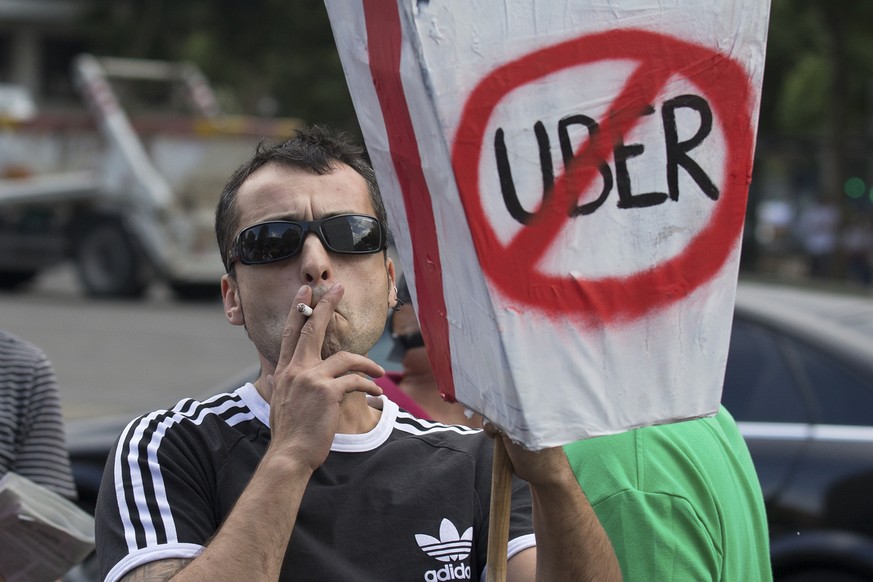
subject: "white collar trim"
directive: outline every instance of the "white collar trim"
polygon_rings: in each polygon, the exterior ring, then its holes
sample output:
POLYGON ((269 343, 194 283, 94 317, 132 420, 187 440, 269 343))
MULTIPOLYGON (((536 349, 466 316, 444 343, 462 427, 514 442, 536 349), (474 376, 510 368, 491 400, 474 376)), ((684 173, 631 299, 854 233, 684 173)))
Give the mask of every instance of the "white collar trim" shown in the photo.
MULTIPOLYGON (((371 431, 361 434, 336 434, 330 451, 343 452, 362 452, 375 449, 385 443, 393 430, 398 411, 398 405, 384 396, 374 397, 367 396, 368 405, 382 411, 378 423, 371 431)), ((252 383, 248 383, 236 391, 255 416, 265 425, 269 428, 270 409, 269 404, 263 398, 252 383)))

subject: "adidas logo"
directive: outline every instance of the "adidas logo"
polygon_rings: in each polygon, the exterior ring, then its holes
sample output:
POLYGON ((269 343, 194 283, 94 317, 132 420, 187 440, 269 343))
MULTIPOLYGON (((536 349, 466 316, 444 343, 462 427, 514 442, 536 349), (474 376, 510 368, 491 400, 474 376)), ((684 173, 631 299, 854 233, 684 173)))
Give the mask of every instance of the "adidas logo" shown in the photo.
POLYGON ((443 562, 465 560, 469 555, 472 548, 472 539, 473 527, 468 528, 461 536, 456 527, 447 519, 443 519, 440 526, 439 539, 425 534, 416 534, 415 538, 419 546, 426 554, 443 562))
POLYGON ((443 519, 440 525, 439 538, 424 534, 416 534, 415 539, 419 546, 427 555, 447 564, 441 568, 427 571, 424 577, 425 582, 462 581, 471 579, 471 573, 470 566, 462 563, 447 563, 451 562, 461 562, 469 557, 472 550, 472 543, 473 527, 469 528, 460 535, 454 524, 447 519, 443 519))

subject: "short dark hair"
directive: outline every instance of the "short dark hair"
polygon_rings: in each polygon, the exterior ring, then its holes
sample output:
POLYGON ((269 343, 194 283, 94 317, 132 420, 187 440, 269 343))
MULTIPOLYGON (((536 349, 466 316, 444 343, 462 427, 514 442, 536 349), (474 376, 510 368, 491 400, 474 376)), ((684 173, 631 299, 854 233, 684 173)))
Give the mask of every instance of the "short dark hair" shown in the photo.
POLYGON ((374 172, 363 147, 354 142, 346 133, 321 126, 313 126, 295 132, 294 136, 284 142, 277 144, 262 141, 257 147, 251 159, 236 170, 228 180, 221 194, 215 215, 215 230, 222 261, 227 266, 229 252, 239 225, 239 212, 237 206, 237 194, 243 183, 256 171, 269 164, 303 169, 320 175, 330 173, 340 164, 347 165, 356 171, 365 180, 376 217, 388 228, 386 213, 374 172))

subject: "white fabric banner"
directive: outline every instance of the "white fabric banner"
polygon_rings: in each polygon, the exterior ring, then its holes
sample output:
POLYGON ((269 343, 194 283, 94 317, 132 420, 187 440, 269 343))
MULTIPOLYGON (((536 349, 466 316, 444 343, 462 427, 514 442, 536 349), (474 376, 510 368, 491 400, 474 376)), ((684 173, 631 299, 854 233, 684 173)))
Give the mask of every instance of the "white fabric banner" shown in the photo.
POLYGON ((325 0, 359 120, 377 175, 441 390, 498 425, 532 450, 635 427, 709 415, 718 409, 729 338, 748 185, 750 180, 763 72, 769 5, 767 0, 695 0, 604 2, 512 2, 493 0, 325 0))

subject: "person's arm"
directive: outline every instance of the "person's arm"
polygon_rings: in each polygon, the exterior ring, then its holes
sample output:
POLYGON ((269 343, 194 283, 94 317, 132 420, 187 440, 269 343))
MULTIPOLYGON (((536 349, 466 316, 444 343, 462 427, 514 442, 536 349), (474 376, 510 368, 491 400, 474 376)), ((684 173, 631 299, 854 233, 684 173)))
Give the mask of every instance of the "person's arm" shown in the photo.
POLYGON ((530 484, 534 523, 537 545, 514 556, 507 563, 507 582, 540 580, 609 581, 622 579, 620 567, 611 544, 594 511, 578 484, 562 449, 558 447, 537 452, 528 451, 502 436, 516 474, 530 484))
POLYGON ((273 451, 268 451, 246 488, 218 532, 195 560, 164 560, 144 565, 125 576, 124 581, 187 580, 277 580, 302 497, 312 471, 300 463, 273 451))
POLYGON ((39 349, 28 344, 27 349, 32 351, 32 368, 28 377, 28 384, 24 392, 28 402, 22 406, 20 444, 14 460, 13 471, 75 502, 77 498, 66 442, 60 397, 53 366, 44 353, 39 349))
MULTIPOLYGON (((192 560, 163 560, 141 566, 127 575, 125 581, 175 580, 180 582, 210 580, 277 580, 279 575, 304 492, 312 474, 326 459, 338 426, 341 402, 346 394, 357 391, 379 396, 381 389, 355 371, 378 377, 385 371, 366 357, 341 352, 323 360, 320 355, 327 325, 343 293, 342 286, 336 286, 321 298, 311 317, 307 319, 293 308, 287 320, 275 376, 267 377, 270 406, 271 442, 264 457, 232 510, 220 528, 198 557, 192 560)), ((293 304, 309 301, 311 291, 307 286, 299 292, 293 304)))

